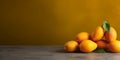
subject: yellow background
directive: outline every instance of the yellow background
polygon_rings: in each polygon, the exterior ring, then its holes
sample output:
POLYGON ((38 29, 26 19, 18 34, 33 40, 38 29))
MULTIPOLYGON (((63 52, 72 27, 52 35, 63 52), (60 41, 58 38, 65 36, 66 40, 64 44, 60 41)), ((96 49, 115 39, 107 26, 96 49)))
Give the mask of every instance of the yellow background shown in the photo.
POLYGON ((3 0, 1 1, 0 2, 0 44, 3 45, 43 45, 63 45, 66 41, 71 40, 75 40, 75 37, 77 33, 84 31, 86 31, 90 33, 94 30, 95 27, 102 24, 104 20, 110 21, 109 22, 118 32, 118 39, 120 39, 120 0, 3 0))

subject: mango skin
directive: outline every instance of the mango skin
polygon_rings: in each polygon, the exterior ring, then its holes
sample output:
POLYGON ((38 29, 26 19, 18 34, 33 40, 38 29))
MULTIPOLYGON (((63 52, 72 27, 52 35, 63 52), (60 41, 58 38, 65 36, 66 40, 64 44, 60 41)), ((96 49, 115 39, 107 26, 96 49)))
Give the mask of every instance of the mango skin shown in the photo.
POLYGON ((91 37, 93 41, 97 41, 102 39, 104 35, 104 31, 102 27, 100 26, 98 26, 93 32, 91 36, 91 37))
POLYGON ((108 51, 115 53, 120 53, 120 41, 119 40, 115 40, 113 41, 108 44, 107 45, 108 51))
POLYGON ((117 39, 117 34, 116 30, 112 27, 110 27, 110 32, 107 32, 106 30, 105 35, 105 39, 108 41, 106 42, 110 42, 113 41, 117 39))
POLYGON ((67 42, 66 42, 64 46, 64 50, 68 52, 73 52, 77 50, 78 46, 78 45, 77 41, 72 40, 67 42))

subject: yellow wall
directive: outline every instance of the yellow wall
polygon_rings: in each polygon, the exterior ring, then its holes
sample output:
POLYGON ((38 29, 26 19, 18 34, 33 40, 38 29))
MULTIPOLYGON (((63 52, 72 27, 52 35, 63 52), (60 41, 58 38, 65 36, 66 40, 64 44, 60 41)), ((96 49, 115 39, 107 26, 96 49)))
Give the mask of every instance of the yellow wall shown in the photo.
POLYGON ((61 45, 65 43, 66 41, 70 40, 75 39, 76 34, 82 31, 86 31, 90 33, 96 26, 101 25, 104 20, 107 19, 111 24, 111 25, 115 27, 118 32, 118 39, 120 39, 120 30, 119 32, 120 26, 120 0, 3 0, 1 1, 0 2, 0 44, 3 45, 1 44, 20 45, 18 44, 23 45, 61 45))

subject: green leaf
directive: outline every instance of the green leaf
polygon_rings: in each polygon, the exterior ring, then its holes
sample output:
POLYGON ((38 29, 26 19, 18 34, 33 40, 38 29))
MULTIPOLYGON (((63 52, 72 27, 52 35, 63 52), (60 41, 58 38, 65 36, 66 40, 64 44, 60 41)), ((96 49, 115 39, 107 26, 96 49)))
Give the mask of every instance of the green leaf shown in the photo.
POLYGON ((110 32, 110 24, 106 21, 104 21, 102 26, 105 31, 110 32))
POLYGON ((98 48, 94 51, 92 52, 99 53, 105 53, 107 52, 103 49, 98 48))

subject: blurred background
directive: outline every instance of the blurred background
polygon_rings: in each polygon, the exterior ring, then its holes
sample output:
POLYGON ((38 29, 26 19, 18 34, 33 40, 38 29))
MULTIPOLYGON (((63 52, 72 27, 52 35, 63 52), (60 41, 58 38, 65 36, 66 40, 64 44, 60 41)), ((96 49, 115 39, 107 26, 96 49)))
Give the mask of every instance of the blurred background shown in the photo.
POLYGON ((0 45, 62 45, 67 41, 71 40, 75 40, 76 34, 78 34, 80 32, 85 31, 89 33, 90 33, 94 30, 96 26, 102 25, 103 21, 106 20, 117 30, 118 34, 118 39, 120 39, 120 0, 0 0, 0 45))

